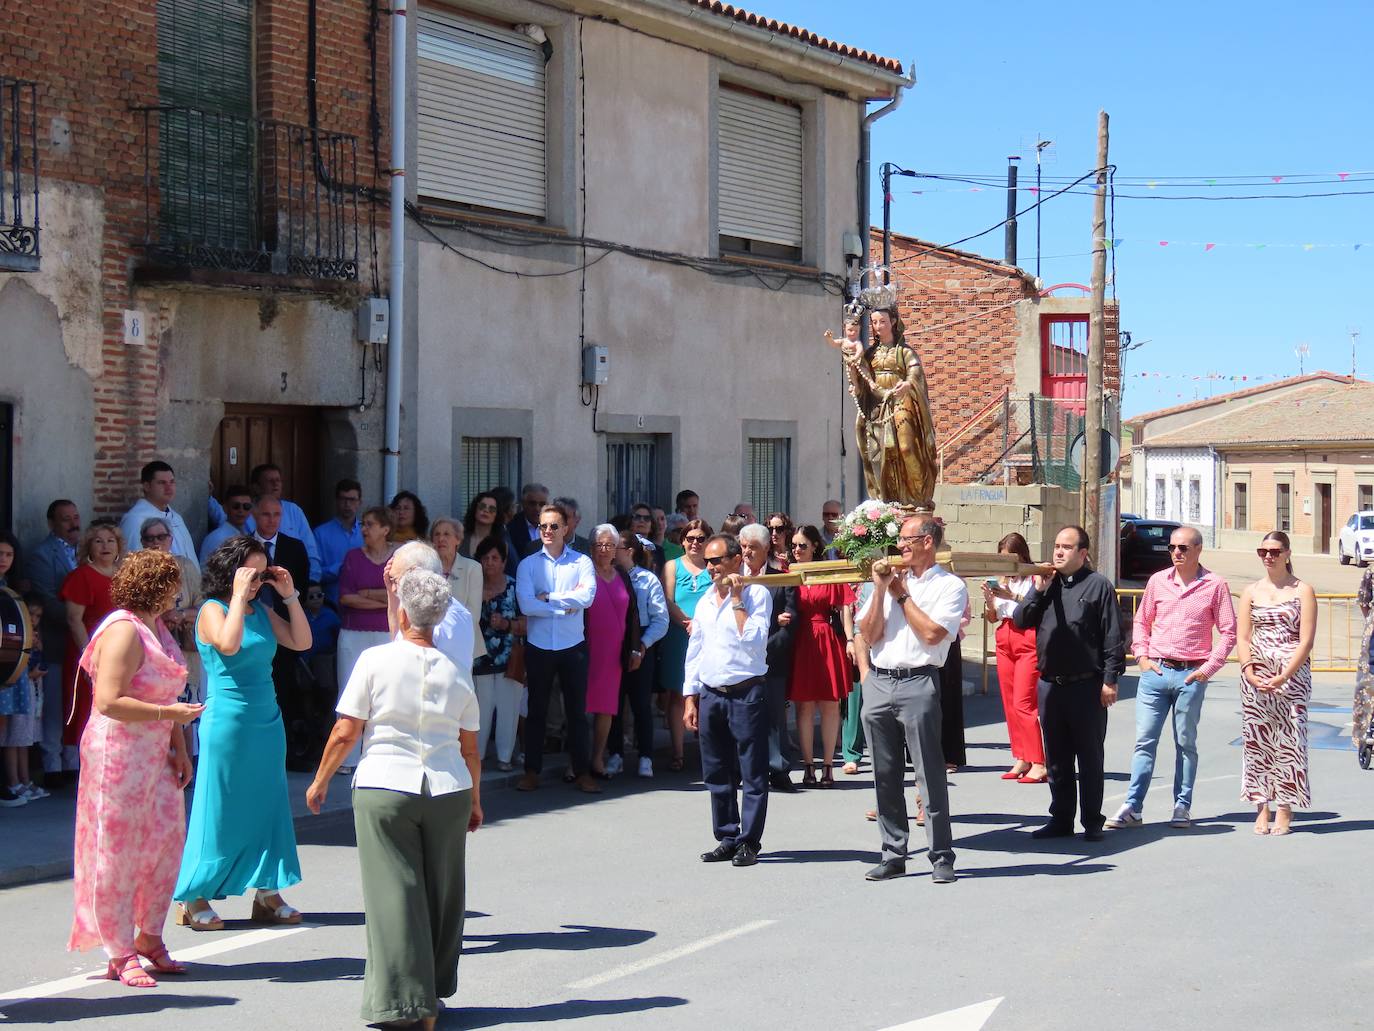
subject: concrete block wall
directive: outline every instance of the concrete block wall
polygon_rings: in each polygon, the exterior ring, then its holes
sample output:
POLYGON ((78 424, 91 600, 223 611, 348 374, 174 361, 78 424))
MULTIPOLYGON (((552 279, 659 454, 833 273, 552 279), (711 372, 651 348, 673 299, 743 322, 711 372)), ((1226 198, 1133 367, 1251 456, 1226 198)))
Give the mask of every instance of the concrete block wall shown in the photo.
POLYGON ((1048 485, 1000 486, 957 484, 942 484, 936 490, 936 513, 944 519, 946 544, 956 550, 995 552, 998 541, 1011 532, 1019 532, 1026 538, 1033 560, 1048 559, 1055 535, 1062 526, 1078 523, 1079 493, 1048 485))

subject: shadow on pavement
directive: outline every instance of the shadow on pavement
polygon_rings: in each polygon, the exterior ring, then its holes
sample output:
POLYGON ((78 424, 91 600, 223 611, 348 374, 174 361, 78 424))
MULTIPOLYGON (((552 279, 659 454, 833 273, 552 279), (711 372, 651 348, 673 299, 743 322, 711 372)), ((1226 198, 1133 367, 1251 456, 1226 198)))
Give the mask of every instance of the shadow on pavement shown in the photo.
POLYGON ((577 999, 531 1007, 500 1007, 449 1009, 442 1013, 437 1023, 439 1027, 460 1029, 475 1029, 558 1020, 568 1020, 646 1011, 686 1005, 687 999, 668 996, 602 1000, 589 1000, 577 999))
POLYGON ((365 960, 357 957, 323 957, 309 960, 279 960, 243 963, 208 964, 202 963, 188 964, 190 978, 197 982, 234 981, 297 984, 344 980, 362 980, 365 960))
POLYGON ((845 862, 872 861, 879 849, 875 848, 870 850, 839 849, 823 850, 799 850, 765 851, 759 854, 759 864, 780 863, 845 862))
POLYGON ((627 947, 643 943, 656 935, 654 931, 586 925, 562 925, 564 931, 500 934, 475 934, 464 931, 464 955, 484 955, 522 950, 578 951, 605 948, 627 947))
MULTIPOLYGON (((104 1017, 117 1017, 160 1013, 166 1011, 189 1010, 236 1005, 240 1000, 231 997, 211 996, 181 996, 156 989, 154 994, 96 999, 63 997, 47 999, 0 1003, 0 1012, 7 1023, 53 1023, 89 1020, 104 1017)), ((162 980, 159 986, 166 986, 167 982, 162 980)))
MULTIPOLYGON (((1374 820, 1342 820, 1340 813, 1325 811, 1306 811, 1298 810, 1293 813, 1293 827, 1294 833, 1326 834, 1351 832, 1374 829, 1374 820)), ((1222 814, 1213 819, 1230 824, 1252 824, 1256 817, 1254 811, 1222 814)))

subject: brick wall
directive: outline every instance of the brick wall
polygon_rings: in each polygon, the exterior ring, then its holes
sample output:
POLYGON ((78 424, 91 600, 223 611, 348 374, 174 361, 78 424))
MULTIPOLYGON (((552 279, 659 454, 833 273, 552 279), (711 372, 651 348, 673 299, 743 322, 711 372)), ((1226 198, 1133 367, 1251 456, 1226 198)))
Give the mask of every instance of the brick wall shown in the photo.
MULTIPOLYGON (((42 4, 7 4, 0 46, 0 73, 39 83, 39 139, 41 174, 46 189, 59 181, 99 188, 106 209, 100 282, 94 292, 104 329, 101 371, 94 385, 95 429, 93 468, 95 514, 119 514, 133 496, 139 467, 155 455, 162 347, 131 348, 123 344, 123 310, 134 306, 132 273, 140 256, 145 222, 145 133, 142 115, 131 109, 158 102, 156 4, 145 0, 49 0, 42 4), (55 147, 50 143, 55 119, 70 127, 69 143, 55 147)), ((318 87, 320 128, 359 136, 359 178, 370 184, 373 168, 368 119, 368 59, 369 4, 364 0, 318 0, 318 87)), ((256 89, 259 115, 306 123, 306 0, 259 0, 256 7, 256 89)), ((383 13, 377 38, 379 97, 385 135, 390 21, 383 13)), ((379 231, 386 232, 384 207, 377 212, 379 231)), ((44 263, 60 260, 58 255, 44 254, 44 263)))
MULTIPOLYGON (((1033 281, 1018 270, 988 260, 950 250, 930 249, 931 245, 895 235, 892 246, 893 268, 899 290, 899 308, 908 340, 917 350, 925 369, 937 442, 944 450, 944 481, 969 483, 995 462, 1002 450, 1001 420, 990 415, 978 418, 972 427, 947 444, 963 426, 1014 386, 1018 343, 1017 302, 1036 297, 1033 281)), ((872 261, 881 262, 882 240, 880 232, 872 237, 872 261)))

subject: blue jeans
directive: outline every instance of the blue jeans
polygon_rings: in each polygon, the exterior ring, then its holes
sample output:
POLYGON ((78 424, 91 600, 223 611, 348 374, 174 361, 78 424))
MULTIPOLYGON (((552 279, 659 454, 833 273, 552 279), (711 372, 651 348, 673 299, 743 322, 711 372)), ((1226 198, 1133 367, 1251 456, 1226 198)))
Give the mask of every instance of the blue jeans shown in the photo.
POLYGON ((1172 725, 1175 750, 1174 794, 1176 806, 1190 809, 1198 765, 1197 734, 1206 687, 1206 682, 1184 683, 1192 671, 1162 668, 1157 672, 1143 672, 1139 679, 1136 698, 1136 738, 1127 803, 1134 812, 1141 813, 1154 769, 1156 752, 1163 728, 1173 709, 1172 725))

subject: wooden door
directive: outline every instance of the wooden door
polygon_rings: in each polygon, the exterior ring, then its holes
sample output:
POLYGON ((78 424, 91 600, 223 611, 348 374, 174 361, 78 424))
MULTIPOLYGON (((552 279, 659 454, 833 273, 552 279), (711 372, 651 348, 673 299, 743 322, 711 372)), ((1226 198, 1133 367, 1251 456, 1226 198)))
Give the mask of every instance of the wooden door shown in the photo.
POLYGON ((221 495, 227 486, 238 484, 249 486, 249 473, 258 464, 269 462, 280 466, 283 474, 283 496, 301 506, 313 525, 331 515, 331 507, 321 484, 319 459, 322 422, 319 409, 293 406, 261 406, 226 404, 224 417, 216 431, 212 450, 211 475, 217 494, 221 495))
POLYGON ((1328 554, 1333 530, 1332 485, 1328 483, 1317 483, 1315 487, 1318 507, 1317 520, 1318 534, 1315 543, 1317 552, 1321 554, 1328 554))

